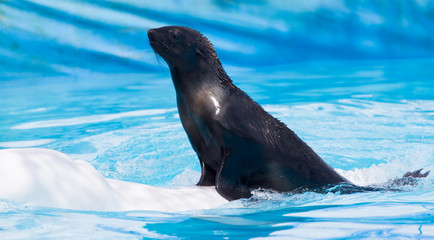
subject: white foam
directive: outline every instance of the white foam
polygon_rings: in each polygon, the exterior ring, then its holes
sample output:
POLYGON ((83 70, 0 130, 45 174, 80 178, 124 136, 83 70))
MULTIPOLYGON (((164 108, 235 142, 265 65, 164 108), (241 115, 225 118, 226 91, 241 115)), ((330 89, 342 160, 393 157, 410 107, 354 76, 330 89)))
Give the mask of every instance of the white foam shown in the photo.
POLYGON ((171 109, 158 109, 144 110, 130 111, 121 113, 96 115, 80 117, 64 119, 49 120, 43 121, 38 121, 20 124, 11 127, 11 129, 33 129, 40 128, 57 127, 70 126, 82 124, 97 123, 110 121, 121 118, 128 117, 133 117, 146 116, 157 115, 176 111, 176 107, 171 109))
MULTIPOLYGON (((401 158, 395 158, 384 163, 377 164, 364 168, 356 168, 349 170, 336 169, 336 171, 352 182, 357 185, 364 186, 375 184, 382 184, 394 179, 402 177, 405 172, 417 170, 423 168, 423 172, 432 170, 434 169, 434 165, 432 160, 434 155, 434 149, 432 148, 424 149, 414 148, 401 158)), ((427 178, 430 179, 434 177, 431 173, 427 178)))
POLYGON ((10 149, 0 150, 0 198, 28 206, 41 206, 79 210, 102 211, 120 211, 139 210, 162 211, 168 212, 215 208, 228 202, 218 194, 213 187, 177 187, 171 188, 155 187, 142 184, 106 179, 88 163, 80 160, 72 160, 64 154, 53 150, 32 148, 26 149, 10 149))
POLYGON ((186 169, 180 174, 175 177, 174 178, 172 181, 172 185, 175 186, 179 186, 192 185, 198 182, 200 178, 201 174, 200 172, 194 170, 188 169, 186 169))

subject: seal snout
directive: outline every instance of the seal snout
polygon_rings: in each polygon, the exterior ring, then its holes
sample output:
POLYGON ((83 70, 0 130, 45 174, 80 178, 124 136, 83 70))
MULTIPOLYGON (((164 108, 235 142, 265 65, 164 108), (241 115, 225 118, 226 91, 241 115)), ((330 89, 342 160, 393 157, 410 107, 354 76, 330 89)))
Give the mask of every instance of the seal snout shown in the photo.
POLYGON ((155 43, 155 30, 153 29, 149 29, 148 32, 148 37, 150 41, 151 44, 155 43))

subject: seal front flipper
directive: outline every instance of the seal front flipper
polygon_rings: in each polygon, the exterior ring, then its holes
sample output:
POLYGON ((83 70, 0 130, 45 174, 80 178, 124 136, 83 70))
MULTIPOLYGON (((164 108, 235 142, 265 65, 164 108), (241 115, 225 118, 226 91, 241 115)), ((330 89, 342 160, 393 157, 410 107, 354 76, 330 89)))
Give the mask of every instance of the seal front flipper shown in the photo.
POLYGON ((201 177, 198 183, 196 184, 199 186, 215 186, 216 171, 206 164, 204 161, 200 160, 201 166, 201 177))
POLYGON ((234 162, 227 159, 223 160, 216 178, 216 189, 219 194, 225 198, 230 201, 235 200, 242 198, 250 198, 252 195, 249 190, 247 184, 247 179, 239 176, 241 175, 238 173, 239 169, 234 162))
POLYGON ((219 148, 215 141, 211 141, 211 139, 200 129, 204 129, 202 125, 195 122, 188 112, 185 105, 182 101, 178 101, 178 108, 181 120, 181 121, 193 148, 198 155, 201 166, 201 177, 197 185, 200 186, 215 186, 215 177, 217 170, 217 164, 219 156, 219 148))

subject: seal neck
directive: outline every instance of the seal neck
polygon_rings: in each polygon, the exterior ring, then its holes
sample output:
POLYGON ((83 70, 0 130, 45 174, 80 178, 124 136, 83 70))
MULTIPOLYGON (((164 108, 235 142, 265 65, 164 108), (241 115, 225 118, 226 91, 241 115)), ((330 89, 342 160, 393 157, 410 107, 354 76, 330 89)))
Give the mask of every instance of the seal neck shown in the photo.
POLYGON ((197 66, 190 71, 186 71, 178 68, 174 66, 170 68, 172 79, 178 98, 182 96, 178 95, 193 95, 198 92, 205 89, 211 89, 216 87, 220 87, 222 84, 227 85, 233 85, 231 80, 223 68, 219 60, 218 59, 212 63, 207 63, 203 62, 198 64, 197 66))

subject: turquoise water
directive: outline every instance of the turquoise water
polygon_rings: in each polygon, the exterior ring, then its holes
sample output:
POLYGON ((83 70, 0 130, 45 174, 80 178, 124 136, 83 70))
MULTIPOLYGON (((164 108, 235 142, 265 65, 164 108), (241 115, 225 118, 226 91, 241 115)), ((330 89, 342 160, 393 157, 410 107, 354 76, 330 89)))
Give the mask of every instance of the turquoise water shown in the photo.
MULTIPOLYGON (((283 121, 313 148, 328 163, 353 182, 360 185, 379 184, 400 176, 407 171, 422 168, 434 171, 434 71, 433 4, 428 1, 397 1, 393 3, 372 1, 310 1, 305 4, 279 1, 262 1, 237 5, 224 1, 202 1, 192 10, 192 2, 174 3, 99 1, 95 5, 85 1, 0 1, 0 148, 23 147, 40 147, 58 150, 73 158, 89 161, 104 177, 159 186, 188 186, 196 183, 200 175, 200 166, 177 116, 175 94, 167 67, 159 63, 149 45, 146 35, 146 29, 171 24, 191 26, 203 32, 214 44, 226 70, 236 84, 273 115, 283 121)), ((261 238, 290 239, 344 239, 351 238, 434 239, 434 173, 415 187, 407 187, 405 192, 358 193, 349 195, 307 193, 301 194, 255 193, 253 199, 234 201, 215 209, 176 213, 136 211, 126 212, 91 212, 24 206, 5 200, 0 200, 0 239, 56 239, 65 238, 88 239, 238 239, 261 238)))

